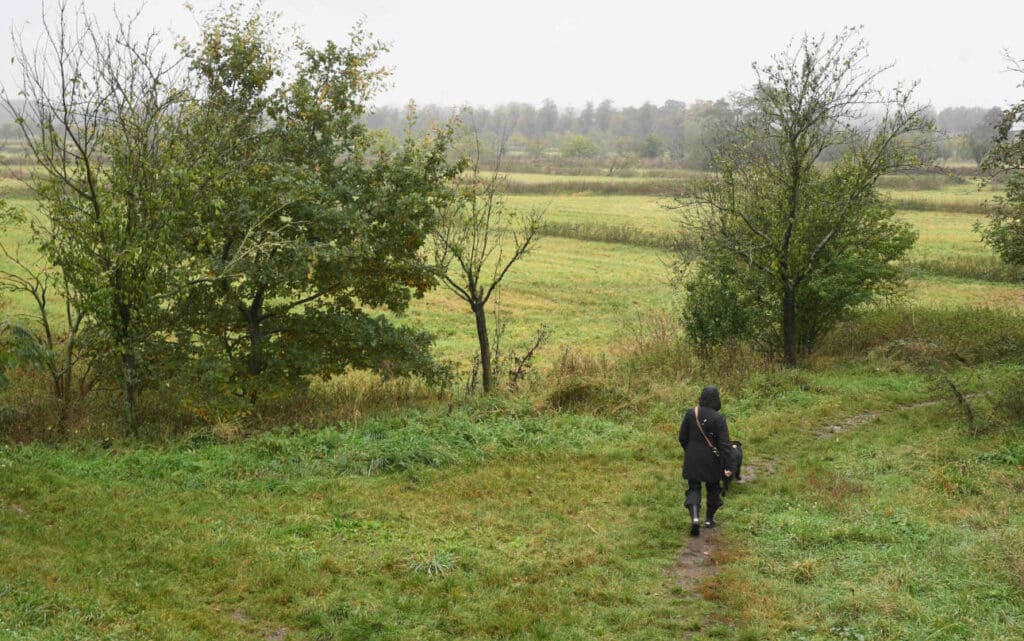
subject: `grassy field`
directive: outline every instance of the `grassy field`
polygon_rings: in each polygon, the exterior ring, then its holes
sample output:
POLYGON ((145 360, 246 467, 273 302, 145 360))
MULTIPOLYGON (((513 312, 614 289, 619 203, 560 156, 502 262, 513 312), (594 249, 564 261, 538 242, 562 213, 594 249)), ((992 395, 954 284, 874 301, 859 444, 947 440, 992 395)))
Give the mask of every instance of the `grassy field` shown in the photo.
MULTIPOLYGON (((508 347, 523 343, 543 324, 552 331, 537 378, 520 394, 387 408, 312 429, 278 429, 250 434, 213 429, 162 442, 0 446, 0 640, 352 640, 461 639, 826 641, 1015 639, 1024 637, 1024 409, 1018 406, 1024 344, 1023 289, 976 238, 971 212, 900 210, 921 234, 906 267, 912 275, 902 308, 880 309, 840 328, 802 368, 785 370, 741 350, 701 359, 685 347, 674 324, 665 250, 635 242, 598 242, 586 238, 627 227, 655 234, 672 233, 672 214, 647 195, 521 194, 508 199, 514 206, 544 206, 565 235, 547 237, 511 275, 499 299, 508 347), (733 436, 745 443, 748 481, 730 492, 708 560, 699 576, 688 576, 676 425, 704 383, 719 383, 733 436), (967 395, 972 420, 955 401, 951 385, 967 395)), ((440 334, 439 353, 464 367, 471 361, 475 339, 471 314, 455 296, 438 289, 414 304, 408 319, 440 334)), ((977 195, 913 191, 948 208, 977 195)), ((334 404, 338 388, 323 386, 313 401, 334 404)))
MULTIPOLYGON (((596 351, 604 350, 619 337, 624 324, 653 309, 665 309, 672 299, 665 252, 623 244, 581 241, 550 236, 541 240, 536 251, 511 271, 495 302, 499 317, 508 323, 507 335, 513 342, 524 343, 543 325, 551 330, 551 340, 554 345, 570 345, 596 351)), ((442 353, 468 361, 476 348, 475 326, 469 306, 447 290, 437 289, 412 306, 410 318, 440 335, 439 349, 442 353)), ((555 350, 550 348, 543 352, 551 359, 555 350)))

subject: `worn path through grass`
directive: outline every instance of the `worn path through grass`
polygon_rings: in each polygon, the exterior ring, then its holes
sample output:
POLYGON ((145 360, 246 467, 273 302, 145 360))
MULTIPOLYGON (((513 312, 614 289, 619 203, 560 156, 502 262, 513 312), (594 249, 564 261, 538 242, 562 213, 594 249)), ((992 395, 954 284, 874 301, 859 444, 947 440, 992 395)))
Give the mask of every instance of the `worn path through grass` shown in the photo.
POLYGON ((731 494, 721 516, 722 527, 709 555, 720 562, 719 572, 697 582, 696 591, 739 622, 735 637, 814 641, 863 638, 920 641, 938 638, 959 640, 1016 638, 1024 634, 1024 564, 1022 531, 1024 450, 1010 434, 969 435, 959 429, 956 414, 926 389, 896 402, 876 403, 844 393, 833 400, 848 411, 830 416, 819 410, 829 403, 829 381, 813 375, 803 381, 815 403, 804 405, 796 393, 787 401, 789 425, 764 440, 758 427, 754 439, 742 439, 754 459, 766 455, 776 468, 731 494), (762 441, 749 448, 748 440, 762 441))

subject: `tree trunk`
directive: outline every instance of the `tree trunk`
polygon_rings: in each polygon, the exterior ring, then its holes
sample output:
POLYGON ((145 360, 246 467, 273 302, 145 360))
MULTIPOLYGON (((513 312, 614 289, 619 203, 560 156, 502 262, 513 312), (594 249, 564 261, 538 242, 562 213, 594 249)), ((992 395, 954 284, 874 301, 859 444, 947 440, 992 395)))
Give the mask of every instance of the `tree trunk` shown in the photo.
POLYGON ((130 435, 139 436, 136 420, 136 409, 139 385, 136 359, 130 345, 123 345, 122 366, 122 387, 125 405, 125 417, 127 429, 130 435))
POLYGON ((784 287, 782 305, 782 323, 784 359, 787 365, 797 365, 797 321, 796 298, 796 285, 791 282, 785 282, 784 287))
POLYGON ((129 305, 121 299, 115 301, 117 332, 117 347, 120 351, 122 369, 121 374, 122 391, 124 396, 126 428, 128 435, 139 436, 136 421, 136 408, 140 385, 138 370, 138 365, 133 337, 132 311, 129 305))
POLYGON ((483 303, 473 303, 472 307, 475 317, 480 350, 480 355, 483 387, 486 394, 492 392, 492 380, 490 347, 486 321, 485 309, 483 303))
POLYGON ((250 306, 243 311, 247 326, 250 343, 250 350, 246 360, 246 367, 249 387, 246 395, 251 405, 255 406, 258 399, 258 387, 256 383, 266 367, 264 348, 265 337, 262 331, 261 317, 264 298, 263 290, 260 290, 255 296, 250 306))

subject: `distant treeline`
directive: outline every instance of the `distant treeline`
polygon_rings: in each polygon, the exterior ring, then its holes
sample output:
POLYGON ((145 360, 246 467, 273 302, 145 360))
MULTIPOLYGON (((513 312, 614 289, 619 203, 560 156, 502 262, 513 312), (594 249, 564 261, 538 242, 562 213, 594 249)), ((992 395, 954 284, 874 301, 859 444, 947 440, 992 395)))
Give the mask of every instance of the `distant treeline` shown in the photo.
MULTIPOLYGON (((670 100, 659 106, 649 102, 639 106, 618 107, 609 99, 597 103, 589 102, 583 107, 561 106, 548 99, 539 106, 521 102, 512 102, 492 107, 471 107, 461 108, 430 105, 417 107, 420 127, 457 117, 466 125, 467 132, 476 132, 485 151, 493 151, 498 140, 505 140, 507 169, 516 170, 521 165, 542 170, 549 164, 561 170, 577 167, 592 169, 595 164, 603 164, 608 173, 616 173, 642 162, 646 167, 661 162, 692 169, 706 169, 708 165, 706 139, 717 126, 729 123, 736 115, 736 108, 727 100, 685 102, 670 100)), ((951 107, 939 111, 929 109, 936 126, 931 143, 935 160, 979 163, 991 145, 1000 111, 997 107, 951 107)), ((406 108, 383 106, 365 118, 370 127, 401 136, 408 124, 406 108)), ((465 151, 473 151, 474 139, 465 141, 465 151)))
MULTIPOLYGON (((685 102, 670 100, 659 106, 648 102, 640 106, 618 107, 608 98, 596 104, 589 102, 582 108, 559 106, 550 99, 538 106, 520 101, 490 107, 455 107, 435 105, 417 106, 417 131, 457 116, 465 126, 466 137, 456 151, 472 155, 476 150, 475 132, 485 153, 493 153, 499 140, 505 140, 505 169, 591 173, 597 168, 607 174, 623 174, 640 165, 647 168, 661 164, 699 170, 708 169, 707 138, 716 127, 729 124, 736 114, 735 106, 725 100, 685 102)), ((960 106, 930 111, 936 127, 931 144, 934 160, 979 163, 991 146, 1000 112, 997 107, 960 106)), ((401 137, 408 127, 408 109, 392 106, 381 106, 364 118, 368 126, 401 137)), ((19 135, 9 114, 0 109, 0 139, 17 139, 19 135)), ((13 156, 15 151, 8 146, 8 155, 13 156)))

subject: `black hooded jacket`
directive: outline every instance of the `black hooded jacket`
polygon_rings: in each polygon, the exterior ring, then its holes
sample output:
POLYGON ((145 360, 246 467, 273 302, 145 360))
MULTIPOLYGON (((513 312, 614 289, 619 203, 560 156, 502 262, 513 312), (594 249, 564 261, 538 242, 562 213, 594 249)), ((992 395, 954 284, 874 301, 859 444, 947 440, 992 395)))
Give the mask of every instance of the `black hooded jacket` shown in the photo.
MULTIPOLYGON (((679 441, 685 452, 683 466, 683 478, 687 480, 709 482, 720 481, 723 477, 723 464, 713 453, 697 425, 695 409, 691 407, 686 413, 680 426, 679 441)), ((699 414, 704 433, 714 446, 725 456, 729 455, 728 450, 725 446, 730 440, 726 419, 719 411, 722 407, 717 387, 707 386, 701 392, 699 403, 699 414)))

